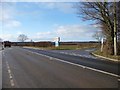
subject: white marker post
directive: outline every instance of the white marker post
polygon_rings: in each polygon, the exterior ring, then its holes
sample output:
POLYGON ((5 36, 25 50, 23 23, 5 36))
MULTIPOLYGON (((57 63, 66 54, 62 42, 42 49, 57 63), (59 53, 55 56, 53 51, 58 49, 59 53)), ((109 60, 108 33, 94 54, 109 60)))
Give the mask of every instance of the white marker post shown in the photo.
POLYGON ((103 48, 104 40, 102 37, 101 42, 101 52, 103 52, 103 48))

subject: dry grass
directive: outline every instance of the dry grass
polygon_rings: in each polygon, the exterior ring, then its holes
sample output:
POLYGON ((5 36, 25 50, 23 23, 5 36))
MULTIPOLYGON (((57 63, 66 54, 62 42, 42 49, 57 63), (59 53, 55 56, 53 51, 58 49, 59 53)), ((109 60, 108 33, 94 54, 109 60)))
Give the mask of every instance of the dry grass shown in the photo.
MULTIPOLYGON (((41 49, 52 50, 74 50, 88 48, 92 48, 97 46, 95 45, 89 45, 85 44, 87 45, 61 45, 58 47, 53 46, 51 47, 39 47, 29 46, 32 47, 41 49)), ((27 47, 28 47, 28 46, 27 45, 27 47)))
POLYGON ((104 54, 99 50, 92 52, 94 53, 101 56, 108 57, 108 58, 120 60, 120 55, 115 56, 113 55, 106 55, 104 54))

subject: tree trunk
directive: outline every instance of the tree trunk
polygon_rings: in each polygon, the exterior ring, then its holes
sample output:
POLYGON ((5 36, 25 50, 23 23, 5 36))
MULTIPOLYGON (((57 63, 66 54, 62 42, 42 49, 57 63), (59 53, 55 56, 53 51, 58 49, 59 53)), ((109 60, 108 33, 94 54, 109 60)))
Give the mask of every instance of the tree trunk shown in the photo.
POLYGON ((105 25, 107 24, 103 24, 103 29, 105 34, 106 32, 107 37, 106 35, 106 41, 104 47, 104 51, 102 52, 106 55, 114 55, 114 27, 108 28, 110 27, 105 25))
POLYGON ((103 54, 108 55, 114 55, 114 25, 112 28, 112 25, 110 29, 109 25, 108 27, 106 23, 102 23, 102 28, 103 32, 106 36, 106 40, 103 47, 103 54))
POLYGON ((114 43, 113 40, 108 40, 110 39, 106 40, 104 47, 103 54, 108 55, 113 55, 114 53, 114 45, 113 47, 114 43))
POLYGON ((117 33, 118 37, 117 42, 117 54, 120 55, 120 6, 119 8, 120 4, 120 0, 117 4, 117 33))

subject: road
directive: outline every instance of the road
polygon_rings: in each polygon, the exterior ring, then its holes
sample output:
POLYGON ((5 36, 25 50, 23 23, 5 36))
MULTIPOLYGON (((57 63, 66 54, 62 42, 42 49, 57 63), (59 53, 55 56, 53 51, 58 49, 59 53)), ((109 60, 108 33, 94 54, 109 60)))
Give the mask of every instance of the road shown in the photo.
POLYGON ((2 89, 2 51, 0 49, 0 89, 2 89))
POLYGON ((2 89, 2 43, 0 41, 0 89, 2 89))
POLYGON ((74 51, 76 50, 68 50, 70 51, 61 50, 57 51, 59 50, 41 50, 28 48, 24 48, 27 50, 31 50, 30 51, 39 53, 45 55, 50 56, 56 58, 57 58, 70 62, 77 64, 78 64, 90 67, 92 68, 101 70, 106 71, 110 73, 117 74, 117 75, 119 74, 118 70, 119 70, 118 68, 119 64, 114 62, 105 61, 97 59, 97 58, 90 55, 89 52, 88 52, 81 50, 77 51, 79 50, 74 51), (86 56, 86 57, 84 56, 85 54, 86 56), (78 53, 80 54, 75 54, 78 53))
POLYGON ((89 48, 91 49, 87 49, 75 50, 48 50, 52 52, 65 54, 77 56, 85 57, 90 58, 94 58, 95 59, 97 57, 92 56, 90 52, 95 51, 93 50, 97 50, 94 48, 89 48))
MULTIPOLYGON (((78 61, 85 61, 89 63, 86 64, 91 64, 87 61, 91 61, 87 58, 83 58, 76 56, 69 55, 57 53, 50 51, 41 50, 29 49, 25 49, 17 47, 14 47, 10 48, 6 48, 3 52, 2 64, 3 72, 2 74, 3 78, 2 87, 5 88, 118 88, 118 85, 119 81, 117 76, 107 74, 92 70, 91 69, 76 65, 78 64, 82 64, 80 62, 76 64, 70 64, 73 63, 77 63, 72 61, 80 60, 78 61), (69 58, 70 61, 72 63, 67 63, 69 58)), ((117 72, 118 68, 114 66, 117 63, 104 62, 107 64, 111 64, 113 66, 107 66, 103 68, 112 72, 109 73, 117 74, 117 72)), ((97 61, 96 63, 100 63, 102 63, 97 61)), ((100 65, 98 64, 95 66, 100 65)), ((92 64, 96 65, 93 63, 92 63, 92 64)), ((95 61, 94 59, 93 62, 95 61)))

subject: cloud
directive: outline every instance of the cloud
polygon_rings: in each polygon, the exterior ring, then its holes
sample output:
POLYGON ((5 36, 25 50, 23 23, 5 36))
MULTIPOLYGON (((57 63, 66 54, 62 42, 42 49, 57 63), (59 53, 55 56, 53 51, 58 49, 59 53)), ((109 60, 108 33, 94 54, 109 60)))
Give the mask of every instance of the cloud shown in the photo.
POLYGON ((12 6, 14 5, 10 3, 0 3, 0 9, 1 7, 0 14, 0 21, 5 22, 8 20, 9 20, 13 18, 14 10, 12 6))
POLYGON ((52 35, 51 34, 51 32, 49 31, 45 32, 41 32, 37 33, 38 38, 39 37, 44 37, 52 35))
POLYGON ((96 28, 101 28, 101 25, 99 24, 93 24, 92 26, 96 28))
POLYGON ((14 20, 10 20, 6 22, 4 26, 8 28, 13 28, 21 26, 21 23, 18 21, 14 20))
POLYGON ((1 38, 5 41, 9 40, 13 41, 11 40, 15 41, 16 39, 16 37, 14 35, 10 34, 2 34, 1 36, 0 34, 1 37, 0 38, 1 38))
POLYGON ((65 13, 69 13, 72 12, 73 8, 73 3, 69 3, 61 2, 46 2, 48 3, 44 2, 36 2, 37 5, 41 7, 42 4, 43 6, 43 8, 52 9, 56 9, 60 11, 65 13))
POLYGON ((22 31, 17 31, 16 35, 17 33, 17 35, 24 34, 22 31))
MULTIPOLYGON (((98 2, 98 0, 2 0, 2 2, 98 2)), ((114 0, 108 0, 108 2, 114 2, 114 0)), ((105 2, 105 0, 100 0, 101 2, 105 2)), ((118 2, 120 0, 115 0, 118 2)))
POLYGON ((2 2, 77 2, 82 1, 84 0, 2 0, 2 2))
MULTIPOLYGON (((54 41, 52 40, 56 37, 60 37, 61 39, 61 41, 87 41, 94 40, 94 38, 92 37, 95 32, 99 30, 99 29, 96 28, 91 25, 92 26, 88 25, 56 25, 58 26, 54 27, 52 31, 37 32, 34 34, 28 35, 28 34, 24 32, 24 34, 28 36, 29 40, 27 41, 31 40, 36 41, 54 41)), ((17 33, 13 35, 11 34, 2 35, 2 38, 4 38, 4 40, 9 40, 16 41, 19 34, 23 34, 23 32, 19 31, 20 32, 15 32, 17 33)))
POLYGON ((15 12, 16 12, 14 7, 13 7, 15 3, 11 4, 13 3, 2 3, 4 4, 0 5, 1 10, 0 13, 0 21, 5 28, 13 28, 21 26, 21 22, 15 19, 15 14, 14 16, 15 12))
POLYGON ((88 36, 92 36, 90 35, 93 34, 96 29, 94 27, 87 25, 89 26, 85 25, 81 26, 82 25, 68 25, 66 26, 61 26, 57 27, 56 32, 56 34, 61 36, 68 37, 72 37, 72 38, 76 36, 77 37, 83 37, 84 35, 84 37, 88 36))
POLYGON ((52 41, 55 37, 59 37, 63 40, 61 41, 75 41, 73 40, 78 41, 89 40, 87 41, 92 40, 94 39, 92 37, 93 35, 98 29, 92 26, 88 25, 82 25, 84 26, 80 25, 59 25, 58 27, 58 25, 53 29, 54 30, 50 32, 50 31, 45 32, 41 32, 35 33, 37 34, 33 36, 35 37, 30 37, 34 40, 38 40, 36 41, 44 40, 48 40, 52 41))
POLYGON ((30 36, 30 39, 37 41, 43 40, 44 41, 48 41, 52 40, 53 36, 54 38, 54 33, 49 31, 45 31, 47 32, 39 32, 32 36, 30 36))

